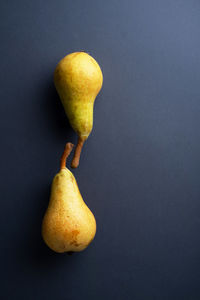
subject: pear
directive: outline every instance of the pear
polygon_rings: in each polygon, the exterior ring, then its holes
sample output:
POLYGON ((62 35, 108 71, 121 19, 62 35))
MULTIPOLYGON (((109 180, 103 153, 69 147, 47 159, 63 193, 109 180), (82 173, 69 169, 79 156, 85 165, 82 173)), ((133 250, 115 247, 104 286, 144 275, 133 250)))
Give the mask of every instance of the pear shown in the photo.
POLYGON ((93 125, 93 108, 95 99, 102 86, 103 80, 102 72, 96 60, 88 54, 84 52, 74 52, 64 57, 58 64, 54 73, 54 80, 55 86, 65 110, 67 116, 72 127, 78 135, 78 141, 73 159, 70 167, 76 168, 79 164, 80 154, 84 143, 92 131, 93 125))
POLYGON ((51 249, 58 253, 67 252, 78 252, 84 250, 91 242, 94 238, 96 231, 96 222, 94 216, 83 200, 81 195, 75 178, 69 169, 65 167, 67 157, 68 157, 73 147, 72 143, 67 143, 63 154, 61 160, 60 170, 58 174, 56 174, 53 180, 50 199, 48 207, 43 219, 42 228, 42 235, 45 242, 51 249))

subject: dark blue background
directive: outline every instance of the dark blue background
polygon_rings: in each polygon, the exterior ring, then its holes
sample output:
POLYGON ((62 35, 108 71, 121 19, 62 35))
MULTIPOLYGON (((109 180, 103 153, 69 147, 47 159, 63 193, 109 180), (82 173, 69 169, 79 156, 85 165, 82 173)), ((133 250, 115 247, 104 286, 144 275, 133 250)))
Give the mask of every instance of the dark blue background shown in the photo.
POLYGON ((200 2, 196 0, 152 0, 96 1, 92 0, 54 1, 1 0, 0 6, 1 60, 0 98, 1 158, 1 190, 0 223, 1 261, 1 299, 24 299, 99 300, 105 299, 128 300, 200 300, 200 294, 200 7, 200 2), (48 203, 52 178, 58 170, 60 156, 66 141, 76 142, 76 135, 70 128, 53 84, 53 71, 58 61, 67 54, 79 50, 89 52, 99 63, 104 73, 104 86, 95 103, 93 132, 85 145, 79 168, 74 172, 84 199, 95 215, 98 227, 95 240, 86 251, 72 256, 57 254, 48 249, 42 241, 40 231, 42 218, 48 203))

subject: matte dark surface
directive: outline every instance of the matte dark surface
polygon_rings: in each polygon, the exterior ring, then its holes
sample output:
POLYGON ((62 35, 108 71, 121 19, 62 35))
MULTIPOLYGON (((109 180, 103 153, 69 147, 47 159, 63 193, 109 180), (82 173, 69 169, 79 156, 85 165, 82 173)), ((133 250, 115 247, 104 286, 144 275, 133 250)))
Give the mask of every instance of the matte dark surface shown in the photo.
POLYGON ((200 300, 200 1, 168 0, 80 1, 5 0, 0 2, 1 66, 0 92, 1 163, 0 241, 1 245, 1 299, 24 299, 99 300, 103 299, 166 300, 200 300), (53 71, 58 61, 67 53, 83 50, 94 56, 102 68, 104 76, 103 88, 95 103, 93 132, 84 147, 79 168, 74 172, 84 199, 96 216, 98 229, 95 240, 86 251, 71 256, 54 253, 45 246, 40 235, 41 221, 48 203, 52 178, 58 170, 60 156, 66 141, 76 142, 76 135, 70 128, 53 84, 53 71))

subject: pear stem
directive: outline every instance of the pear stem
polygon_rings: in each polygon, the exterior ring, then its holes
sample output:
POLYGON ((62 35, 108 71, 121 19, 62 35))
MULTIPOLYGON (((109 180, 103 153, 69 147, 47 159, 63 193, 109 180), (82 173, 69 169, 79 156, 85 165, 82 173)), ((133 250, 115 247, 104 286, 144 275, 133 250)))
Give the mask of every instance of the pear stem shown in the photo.
POLYGON ((65 148, 60 161, 60 169, 64 169, 66 166, 66 161, 72 150, 74 146, 72 143, 67 143, 65 146, 65 148))
POLYGON ((75 151, 73 159, 71 163, 71 167, 73 168, 77 168, 79 164, 80 156, 84 142, 86 141, 84 140, 83 139, 79 137, 78 140, 78 141, 75 151))

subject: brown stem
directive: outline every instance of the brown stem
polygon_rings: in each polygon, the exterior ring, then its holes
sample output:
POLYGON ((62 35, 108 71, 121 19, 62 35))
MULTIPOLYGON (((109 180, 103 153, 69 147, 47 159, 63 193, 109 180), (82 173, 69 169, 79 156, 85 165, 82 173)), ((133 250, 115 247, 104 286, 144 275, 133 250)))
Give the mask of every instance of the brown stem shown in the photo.
POLYGON ((60 161, 60 169, 62 169, 66 167, 66 161, 72 150, 74 146, 72 143, 67 143, 65 146, 65 148, 60 161))
POLYGON ((85 141, 86 140, 84 140, 79 137, 77 145, 75 151, 73 159, 71 163, 71 167, 73 168, 77 168, 79 164, 80 156, 83 145, 85 141))

